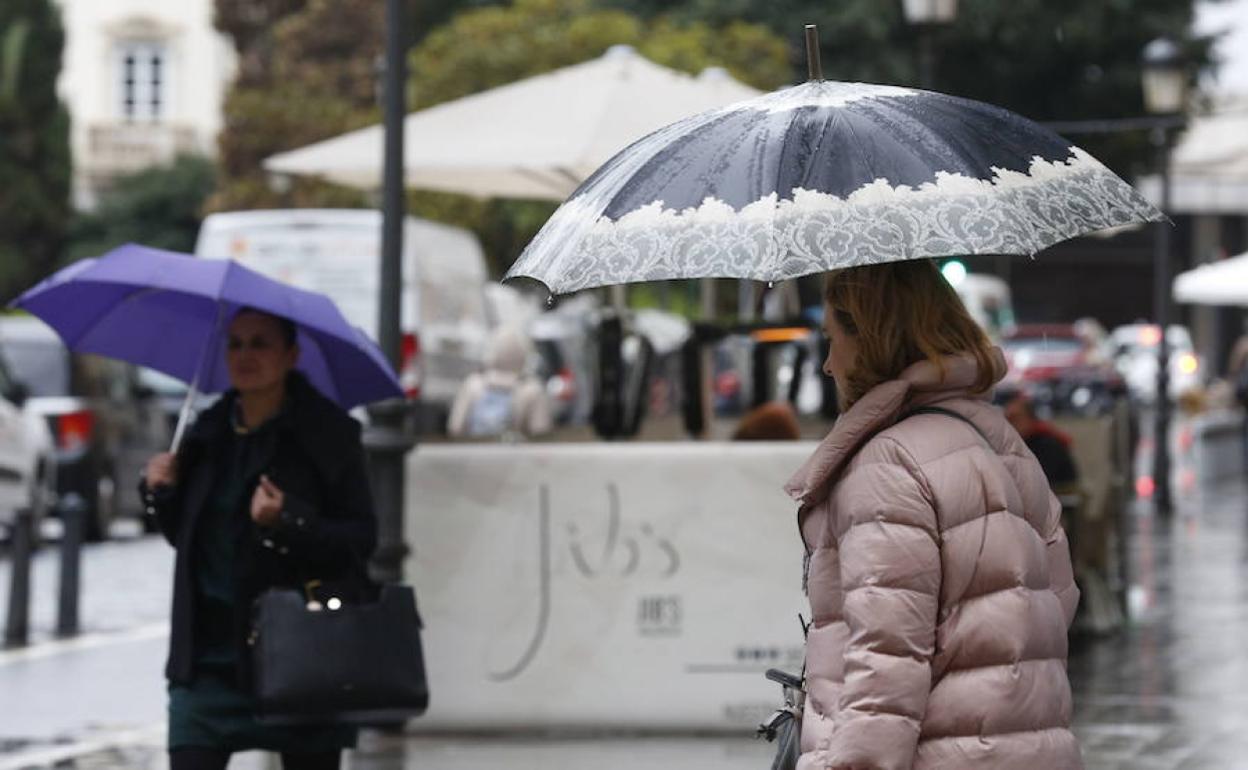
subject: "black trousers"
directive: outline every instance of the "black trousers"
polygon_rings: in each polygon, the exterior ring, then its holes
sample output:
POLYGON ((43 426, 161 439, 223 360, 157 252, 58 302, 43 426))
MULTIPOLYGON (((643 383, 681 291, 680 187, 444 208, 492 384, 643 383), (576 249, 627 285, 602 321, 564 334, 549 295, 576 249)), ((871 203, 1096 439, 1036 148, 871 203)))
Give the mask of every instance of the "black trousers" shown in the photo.
MULTIPOLYGON (((225 770, 230 759, 230 752, 218 749, 194 747, 172 749, 169 753, 170 761, 170 770, 225 770)), ((311 753, 285 752, 281 754, 283 770, 339 770, 341 753, 340 749, 331 751, 311 753)))

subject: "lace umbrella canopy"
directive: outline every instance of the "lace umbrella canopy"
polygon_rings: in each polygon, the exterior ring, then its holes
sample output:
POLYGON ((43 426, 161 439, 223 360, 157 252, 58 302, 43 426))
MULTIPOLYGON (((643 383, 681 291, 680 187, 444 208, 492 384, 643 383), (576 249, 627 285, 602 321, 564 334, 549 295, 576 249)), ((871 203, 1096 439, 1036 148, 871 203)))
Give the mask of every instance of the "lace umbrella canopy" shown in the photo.
POLYGON ((1049 130, 1003 108, 937 93, 890 86, 816 80, 691 117, 656 131, 618 153, 591 176, 560 206, 504 278, 531 277, 559 294, 606 285, 657 280, 720 277, 778 281, 837 268, 908 259, 981 254, 1032 255, 1059 241, 1109 228, 1164 219, 1164 215, 1096 159, 1049 130))

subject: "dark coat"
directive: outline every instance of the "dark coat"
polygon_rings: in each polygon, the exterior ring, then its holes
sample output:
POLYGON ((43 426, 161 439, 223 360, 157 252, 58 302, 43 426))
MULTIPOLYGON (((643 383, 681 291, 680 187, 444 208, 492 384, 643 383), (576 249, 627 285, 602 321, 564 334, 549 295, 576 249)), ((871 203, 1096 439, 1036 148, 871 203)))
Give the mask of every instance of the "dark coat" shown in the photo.
MULTIPOLYGON (((254 439, 263 442, 245 472, 246 490, 242 504, 248 508, 260 475, 264 474, 284 492, 284 505, 278 525, 269 528, 251 524, 237 556, 233 633, 238 655, 240 687, 250 688, 249 648, 250 614, 254 598, 270 587, 301 588, 309 579, 331 581, 363 579, 366 561, 376 545, 376 523, 358 422, 315 390, 300 373, 292 373, 288 381, 286 404, 275 425, 254 439)), ((186 434, 178 453, 176 487, 140 488, 150 512, 154 514, 164 536, 177 550, 174 583, 170 649, 165 675, 172 683, 185 684, 192 678, 195 658, 194 618, 196 599, 193 559, 197 521, 211 500, 214 482, 232 429, 231 420, 237 395, 232 389, 200 416, 186 434)))

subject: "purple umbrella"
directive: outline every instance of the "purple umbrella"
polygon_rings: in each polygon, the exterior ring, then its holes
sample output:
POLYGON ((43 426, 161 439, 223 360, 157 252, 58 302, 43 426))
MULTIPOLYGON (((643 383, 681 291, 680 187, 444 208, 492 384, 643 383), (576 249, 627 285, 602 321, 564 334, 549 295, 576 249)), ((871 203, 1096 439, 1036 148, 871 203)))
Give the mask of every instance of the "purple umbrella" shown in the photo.
POLYGON ((301 353, 298 367, 321 392, 344 408, 404 395, 398 380, 382 352, 364 332, 350 324, 327 296, 289 286, 228 260, 203 260, 183 254, 128 243, 99 258, 81 260, 55 273, 17 298, 12 304, 30 312, 52 327, 71 350, 108 356, 154 369, 190 383, 191 388, 173 443, 178 444, 191 401, 197 392, 221 392, 230 386, 224 360, 225 327, 235 311, 246 306, 295 321, 301 353))

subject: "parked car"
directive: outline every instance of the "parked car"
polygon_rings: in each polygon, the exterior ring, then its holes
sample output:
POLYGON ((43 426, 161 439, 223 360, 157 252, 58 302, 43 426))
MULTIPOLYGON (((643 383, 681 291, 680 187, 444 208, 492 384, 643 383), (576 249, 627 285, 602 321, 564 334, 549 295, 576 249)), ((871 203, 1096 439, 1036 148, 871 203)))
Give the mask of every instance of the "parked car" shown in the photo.
MULTIPOLYGON (((481 368, 490 327, 485 290, 487 275, 483 251, 475 236, 467 230, 407 216, 404 225, 402 265, 404 286, 399 303, 402 329, 400 381, 411 396, 419 395, 425 425, 441 431, 456 393, 467 376, 481 368)), ((320 292, 332 298, 348 320, 377 339, 381 246, 381 214, 375 210, 290 209, 280 210, 224 212, 210 215, 202 223, 194 253, 205 258, 230 258, 271 277, 305 289, 320 292)))
POLYGON ((71 354, 52 330, 33 316, 0 317, 0 355, 13 378, 26 388, 25 408, 44 420, 54 445, 56 488, 58 496, 73 491, 87 501, 87 537, 95 541, 106 537, 113 521, 121 517, 142 520, 142 508, 135 488, 142 468, 151 454, 169 447, 170 431, 166 411, 139 379, 137 367, 97 356, 71 354))
POLYGON ((1023 324, 1015 327, 1003 335, 1001 343, 1009 369, 1002 385, 1006 388, 1026 391, 1039 404, 1045 405, 1054 412, 1074 412, 1088 414, 1100 414, 1110 409, 1114 400, 1125 393, 1125 384, 1103 350, 1080 328, 1073 324, 1023 324))
MULTIPOLYGON (((1145 404, 1156 401, 1157 349, 1161 338, 1159 326, 1153 324, 1138 323, 1116 327, 1110 336, 1115 366, 1124 378, 1133 396, 1145 404)), ((1195 352, 1188 329, 1180 325, 1170 325, 1167 330, 1168 362, 1168 395, 1172 401, 1185 392, 1202 386, 1204 367, 1195 352)))
POLYGON ((17 509, 28 508, 37 516, 52 502, 55 480, 55 460, 51 435, 44 419, 30 409, 27 388, 14 378, 0 355, 0 535, 7 535, 14 522, 17 509))

